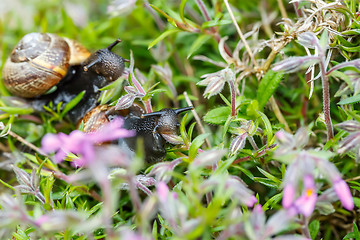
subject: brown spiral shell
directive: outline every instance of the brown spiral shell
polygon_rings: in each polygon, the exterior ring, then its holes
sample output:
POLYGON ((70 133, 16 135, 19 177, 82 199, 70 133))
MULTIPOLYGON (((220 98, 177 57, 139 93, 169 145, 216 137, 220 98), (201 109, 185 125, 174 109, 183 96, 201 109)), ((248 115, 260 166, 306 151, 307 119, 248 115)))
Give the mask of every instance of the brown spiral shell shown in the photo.
POLYGON ((73 40, 60 37, 55 34, 45 33, 29 33, 22 38, 13 50, 10 56, 5 63, 3 70, 4 86, 13 94, 22 97, 31 98, 38 96, 46 92, 60 81, 66 74, 70 65, 80 64, 88 58, 91 54, 82 46, 73 40))

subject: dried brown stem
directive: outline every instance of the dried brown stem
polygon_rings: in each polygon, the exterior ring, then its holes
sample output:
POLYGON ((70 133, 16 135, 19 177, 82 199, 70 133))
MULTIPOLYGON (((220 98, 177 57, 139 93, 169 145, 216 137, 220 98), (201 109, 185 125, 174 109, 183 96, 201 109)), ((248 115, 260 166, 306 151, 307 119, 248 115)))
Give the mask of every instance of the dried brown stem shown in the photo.
POLYGON ((10 130, 8 134, 13 137, 20 142, 32 149, 40 154, 49 158, 51 157, 48 155, 39 148, 34 145, 31 143, 27 141, 23 138, 17 134, 13 132, 10 130))
POLYGON ((246 40, 239 26, 236 21, 235 17, 232 11, 228 2, 228 0, 224 0, 224 2, 230 15, 233 22, 242 41, 243 41, 245 48, 249 55, 254 66, 257 68, 258 66, 251 49, 246 40))

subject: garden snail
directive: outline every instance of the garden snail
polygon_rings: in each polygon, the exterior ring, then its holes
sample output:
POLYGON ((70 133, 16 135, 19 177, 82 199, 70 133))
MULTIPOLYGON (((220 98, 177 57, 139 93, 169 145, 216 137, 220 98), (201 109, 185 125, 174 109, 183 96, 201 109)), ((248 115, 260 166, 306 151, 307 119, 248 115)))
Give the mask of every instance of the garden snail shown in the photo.
POLYGON ((97 105, 97 100, 100 94, 99 89, 103 87, 120 76, 124 70, 124 63, 125 59, 111 52, 112 48, 121 41, 119 39, 104 49, 100 49, 91 55, 85 48, 75 41, 60 37, 54 34, 44 33, 31 33, 24 36, 15 47, 5 64, 3 70, 4 85, 14 95, 25 98, 30 98, 29 103, 36 111, 43 111, 43 106, 52 101, 54 108, 61 102, 65 105, 77 96, 81 92, 86 91, 80 102, 72 109, 68 113, 70 120, 76 123, 80 119, 91 109, 97 105), (44 94, 55 86, 55 90, 49 94, 44 94))
POLYGON ((165 145, 168 141, 165 137, 166 134, 177 134, 179 125, 178 118, 178 114, 192 109, 192 107, 187 107, 173 110, 167 108, 159 111, 146 114, 142 108, 138 104, 133 104, 129 109, 121 110, 114 110, 114 107, 110 107, 106 105, 100 105, 84 116, 83 123, 84 121, 84 130, 89 132, 93 131, 103 124, 110 121, 118 116, 124 116, 124 129, 135 130, 137 136, 119 140, 119 145, 125 145, 130 151, 135 152, 137 149, 137 141, 139 137, 143 138, 145 158, 146 162, 151 163, 160 161, 165 158, 166 154, 165 145))

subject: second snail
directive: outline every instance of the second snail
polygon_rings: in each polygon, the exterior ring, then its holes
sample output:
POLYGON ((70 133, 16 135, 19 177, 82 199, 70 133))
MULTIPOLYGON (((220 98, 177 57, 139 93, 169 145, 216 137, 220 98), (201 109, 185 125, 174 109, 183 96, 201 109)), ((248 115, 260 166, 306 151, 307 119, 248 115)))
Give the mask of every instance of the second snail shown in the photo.
POLYGON ((146 162, 158 162, 166 157, 165 144, 172 141, 166 136, 178 134, 178 114, 192 108, 184 108, 175 110, 165 109, 155 112, 146 114, 139 106, 134 105, 126 111, 115 111, 106 105, 97 106, 101 88, 120 77, 124 70, 125 59, 110 51, 121 41, 118 39, 106 48, 101 49, 92 54, 76 41, 60 37, 54 34, 44 33, 31 33, 24 36, 15 47, 5 64, 3 70, 4 85, 12 94, 26 99, 33 109, 37 111, 43 111, 43 107, 52 102, 54 109, 60 103, 64 106, 84 91, 81 101, 67 113, 69 119, 74 123, 78 123, 83 120, 85 131, 94 131, 104 123, 119 115, 125 118, 125 128, 136 130, 136 137, 125 140, 125 145, 131 153, 136 151, 139 136, 143 139, 146 162))

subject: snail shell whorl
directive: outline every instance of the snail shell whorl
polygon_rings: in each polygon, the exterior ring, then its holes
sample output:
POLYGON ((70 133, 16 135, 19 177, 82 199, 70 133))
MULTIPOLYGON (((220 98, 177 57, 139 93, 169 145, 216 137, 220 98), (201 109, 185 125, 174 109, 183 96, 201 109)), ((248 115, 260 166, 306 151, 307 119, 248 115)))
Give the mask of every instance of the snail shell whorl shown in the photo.
POLYGON ((80 55, 79 51, 73 54, 76 56, 79 55, 84 56, 82 61, 88 57, 90 53, 84 54, 84 48, 79 46, 80 44, 75 45, 75 47, 70 47, 66 40, 54 34, 42 33, 31 33, 24 36, 15 47, 11 55, 7 60, 3 69, 3 73, 4 83, 6 87, 12 94, 23 97, 30 98, 38 96, 44 93, 59 82, 66 74, 70 63, 72 49, 80 49, 80 55))
POLYGON ((83 131, 86 132, 93 132, 98 130, 106 124, 109 123, 109 119, 106 114, 106 110, 107 112, 111 107, 107 105, 99 105, 88 112, 78 124, 78 128, 82 120, 84 128, 83 131))

